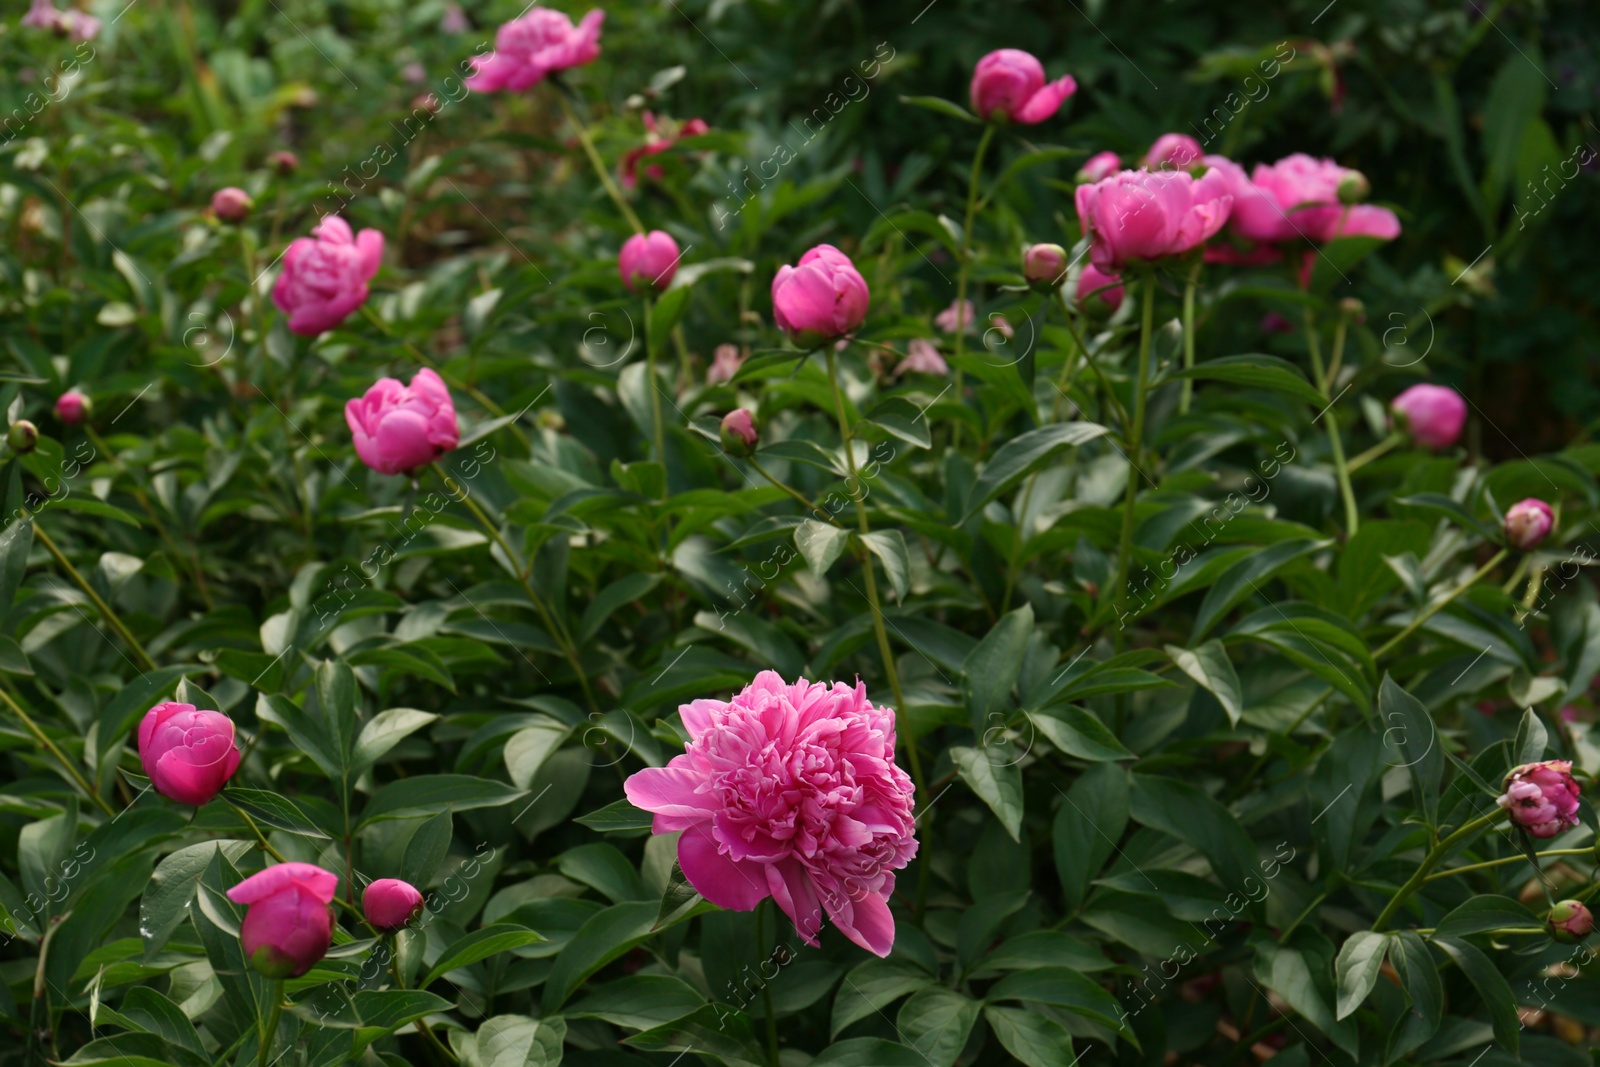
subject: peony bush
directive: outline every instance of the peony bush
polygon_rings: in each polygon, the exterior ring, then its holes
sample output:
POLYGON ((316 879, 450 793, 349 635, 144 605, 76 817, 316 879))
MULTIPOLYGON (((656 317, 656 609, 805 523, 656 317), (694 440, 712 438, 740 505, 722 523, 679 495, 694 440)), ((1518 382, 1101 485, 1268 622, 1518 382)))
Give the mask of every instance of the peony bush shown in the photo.
MULTIPOLYGON (((1585 1063, 1600 1029, 1593 933, 1600 604, 1591 578, 1600 453, 1582 432, 1532 456, 1492 418, 1481 380, 1391 325, 1397 304, 1472 318, 1492 276, 1417 266, 1415 188, 1306 122, 1126 135, 1103 57, 990 18, 961 43, 880 44, 781 134, 754 117, 791 112, 739 66, 804 53, 807 12, 434 4, 316 7, 311 33, 258 8, 32 6, 0 37, 14 68, 50 92, 0 151, 6 353, 0 611, 0 1065, 315 1065, 925 1067, 1585 1063), (926 131, 927 150, 887 160, 856 124, 926 131)), ((1475 152, 1554 137, 1504 93, 1475 152)), ((1344 107, 1340 47, 1297 39, 1315 60, 1320 104, 1344 107)), ((1288 44, 1251 42, 1243 69, 1265 71, 1288 44)), ((1197 81, 1240 65, 1236 48, 1196 63, 1197 81)), ((1486 184, 1533 171, 1490 155, 1486 184)), ((1436 101, 1453 114, 1453 75, 1439 66, 1436 101)))

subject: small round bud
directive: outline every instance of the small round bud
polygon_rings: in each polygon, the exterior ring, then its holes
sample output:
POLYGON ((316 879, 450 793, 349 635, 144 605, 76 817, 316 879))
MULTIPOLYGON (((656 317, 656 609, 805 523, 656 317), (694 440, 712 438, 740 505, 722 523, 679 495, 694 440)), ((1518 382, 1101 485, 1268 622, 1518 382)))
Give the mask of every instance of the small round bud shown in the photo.
POLYGON ((60 396, 55 405, 56 416, 64 425, 77 426, 92 414, 92 405, 88 396, 76 389, 72 389, 60 396))
POLYGON ((439 98, 436 94, 430 92, 420 94, 413 98, 412 103, 413 111, 422 110, 435 115, 441 111, 443 106, 439 98))
POLYGON ((1348 168, 1339 182, 1337 192, 1340 203, 1347 205, 1353 205, 1365 201, 1371 190, 1369 181, 1362 172, 1348 168))
POLYGON ((1044 286, 1052 285, 1065 274, 1068 263, 1067 252, 1058 244, 1041 243, 1029 246, 1023 253, 1023 272, 1026 279, 1030 284, 1044 286))
POLYGON ((1352 297, 1347 297, 1340 300, 1338 305, 1340 313, 1358 324, 1366 322, 1364 302, 1352 297))
POLYGON ((294 174, 299 166, 299 160, 295 153, 285 150, 273 152, 268 158, 268 163, 279 177, 288 177, 294 174))
POLYGON ((735 409, 723 418, 720 429, 721 445, 728 454, 746 459, 754 453, 759 443, 759 433, 752 413, 745 409, 735 409))
POLYGON ((239 223, 249 215, 254 206, 252 198, 242 189, 235 187, 225 187, 214 194, 211 203, 212 209, 219 219, 231 223, 239 223))
POLYGON ((1529 498, 1512 505, 1505 514, 1504 531, 1507 542, 1513 547, 1526 551, 1533 549, 1545 539, 1553 526, 1553 511, 1547 503, 1535 498, 1529 498))
POLYGON ((1587 938, 1594 928, 1593 916, 1584 904, 1575 900, 1564 900, 1555 904, 1548 913, 1546 923, 1551 936, 1558 942, 1569 944, 1576 944, 1587 938))
POLYGON ((7 443, 12 450, 20 454, 30 453, 36 448, 39 436, 36 426, 28 420, 18 420, 9 427, 7 434, 7 443))

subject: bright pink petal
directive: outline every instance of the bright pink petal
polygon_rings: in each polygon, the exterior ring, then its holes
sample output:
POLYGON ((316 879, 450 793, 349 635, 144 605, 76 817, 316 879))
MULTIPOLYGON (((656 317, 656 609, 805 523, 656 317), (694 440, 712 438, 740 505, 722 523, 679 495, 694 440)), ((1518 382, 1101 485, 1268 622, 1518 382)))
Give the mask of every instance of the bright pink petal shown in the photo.
POLYGON ((751 911, 770 894, 761 864, 736 861, 721 853, 708 828, 698 827, 685 830, 679 840, 678 851, 679 865, 686 878, 705 899, 728 910, 751 911))

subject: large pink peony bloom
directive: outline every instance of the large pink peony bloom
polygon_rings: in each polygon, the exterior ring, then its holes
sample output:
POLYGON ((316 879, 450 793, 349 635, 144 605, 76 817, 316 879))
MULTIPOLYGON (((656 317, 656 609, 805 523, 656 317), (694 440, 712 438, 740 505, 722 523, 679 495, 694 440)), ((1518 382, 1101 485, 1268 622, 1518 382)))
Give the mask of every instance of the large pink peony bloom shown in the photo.
POLYGON ((687 880, 708 900, 730 910, 749 911, 770 894, 807 942, 816 946, 824 911, 849 939, 879 956, 887 956, 894 942, 894 922, 888 904, 897 871, 915 856, 912 782, 894 762, 894 711, 869 703, 863 684, 786 683, 776 672, 764 671, 730 702, 700 699, 679 708, 691 743, 664 768, 646 768, 629 777, 624 788, 631 803, 654 814, 655 833, 681 831, 677 858, 687 880))
POLYGON ((869 287, 848 256, 832 245, 820 244, 807 251, 795 266, 783 265, 775 275, 771 290, 776 324, 802 348, 815 348, 827 341, 836 340, 854 331, 865 318, 870 300, 869 287))
POLYGON ((324 956, 331 942, 332 925, 329 907, 337 890, 338 876, 311 863, 289 862, 272 866, 242 881, 225 893, 230 901, 248 906, 240 931, 244 953, 255 969, 270 978, 300 977, 324 956))
POLYGON ((235 741, 235 725, 229 717, 217 711, 199 709, 187 703, 165 702, 149 709, 136 731, 142 770, 158 793, 180 803, 198 807, 210 802, 224 786, 239 766, 241 755, 235 741))
POLYGON ((598 9, 588 12, 576 27, 566 14, 544 7, 534 7, 524 15, 501 26, 496 34, 494 51, 490 55, 473 57, 471 61, 475 72, 463 82, 469 90, 477 92, 518 91, 526 90, 552 73, 592 62, 600 54, 599 37, 605 13, 598 9))
POLYGON ((1146 261, 1182 254, 1214 236, 1228 220, 1233 200, 1224 177, 1213 169, 1197 180, 1187 172, 1128 170, 1091 184, 1079 185, 1075 193, 1077 212, 1084 232, 1091 235, 1091 261, 1103 272, 1113 273, 1133 261, 1146 261))
POLYGON ((428 367, 419 370, 408 387, 394 378, 381 378, 360 397, 347 401, 345 412, 357 454, 367 466, 384 474, 408 474, 434 461, 438 456, 455 448, 459 440, 458 422, 450 393, 438 374, 428 367))
POLYGON ((1198 141, 1188 135, 1179 133, 1169 133, 1160 135, 1147 151, 1141 162, 1146 169, 1187 169, 1201 161, 1203 151, 1198 141))
POLYGON ((1242 237, 1253 241, 1280 242, 1302 237, 1319 242, 1329 239, 1329 228, 1341 212, 1338 196, 1339 185, 1347 173, 1347 169, 1328 159, 1316 159, 1303 153, 1295 153, 1271 165, 1258 164, 1247 181, 1238 165, 1223 166, 1215 161, 1221 157, 1207 157, 1206 162, 1220 168, 1226 173, 1235 198, 1231 228, 1242 237))
POLYGON ((303 336, 315 336, 338 325, 368 298, 368 282, 379 271, 385 240, 379 231, 364 228, 357 236, 342 218, 329 214, 312 231, 312 236, 294 239, 283 256, 283 268, 273 288, 272 299, 279 309, 289 315, 288 329, 303 336))
POLYGON ((1581 790, 1571 774, 1571 761, 1552 760, 1516 766, 1507 775, 1503 784, 1505 791, 1497 800, 1498 805, 1507 810, 1512 820, 1535 838, 1548 839, 1577 824, 1578 797, 1581 790))

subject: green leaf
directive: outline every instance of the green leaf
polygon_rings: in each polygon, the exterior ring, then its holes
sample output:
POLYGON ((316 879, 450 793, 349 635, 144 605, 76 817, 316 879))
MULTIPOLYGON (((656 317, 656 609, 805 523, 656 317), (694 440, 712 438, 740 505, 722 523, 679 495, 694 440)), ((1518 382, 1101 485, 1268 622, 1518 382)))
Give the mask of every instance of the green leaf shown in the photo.
POLYGON ((982 120, 954 102, 933 96, 908 96, 902 95, 899 99, 900 103, 928 110, 969 123, 981 124, 982 120))
POLYGON ((749 1016, 743 1012, 716 1005, 708 1005, 687 1016, 627 1038, 623 1044, 649 1052, 692 1052, 705 1057, 714 1057, 727 1067, 767 1067, 765 1055, 757 1044, 749 1016))
POLYGON ((864 1037, 851 1039, 830 1045, 810 1061, 809 1067, 929 1067, 929 1061, 916 1050, 901 1044, 878 1038, 864 1037))
POLYGON ((1130 811, 1134 820, 1193 846, 1206 856, 1219 880, 1235 890, 1248 888, 1246 880, 1259 875, 1256 847, 1233 814, 1220 802, 1192 783, 1157 775, 1136 773, 1131 776, 1130 811))
POLYGON ((145 945, 144 958, 148 960, 163 947, 171 934, 187 916, 198 885, 218 849, 222 849, 231 861, 236 861, 254 846, 246 841, 207 841, 179 849, 164 857, 156 867, 141 898, 139 914, 139 929, 145 945))
POLYGON ((1027 711, 1027 717, 1034 727, 1056 747, 1067 754, 1095 762, 1106 762, 1137 758, 1135 754, 1124 747, 1116 735, 1088 710, 1072 705, 1067 705, 1027 711))
POLYGON ((1340 951, 1335 963, 1336 985, 1336 1019, 1343 1020, 1356 1011, 1376 984, 1389 944, 1389 935, 1368 930, 1355 933, 1346 940, 1340 951))
POLYGON ((1508 56, 1489 85, 1483 113, 1483 153, 1486 164, 1482 184, 1482 195, 1490 212, 1498 211, 1508 184, 1513 179, 1525 129, 1543 110, 1547 85, 1540 65, 1520 54, 1508 56))
POLYGON ((598 832, 646 831, 652 829, 654 817, 652 813, 637 808, 625 799, 621 799, 574 820, 580 824, 598 832))
POLYGON ((1277 357, 1259 354, 1246 354, 1219 358, 1201 363, 1187 370, 1180 370, 1168 375, 1167 380, 1193 379, 1222 381, 1233 385, 1268 389, 1284 393, 1320 409, 1328 402, 1294 364, 1277 357))
POLYGON ((794 540, 813 575, 823 579, 834 562, 843 554, 849 542, 850 532, 843 528, 808 517, 794 528, 794 540))
POLYGON ((778 461, 803 463, 833 474, 844 474, 839 462, 833 454, 813 441, 802 439, 791 439, 772 443, 758 450, 756 454, 757 459, 764 462, 778 461))
POLYGON ((1414 800, 1422 810, 1428 825, 1436 826, 1444 760, 1437 728, 1427 710, 1417 699, 1397 685, 1386 672, 1379 689, 1378 709, 1385 728, 1385 744, 1395 755, 1400 765, 1406 767, 1413 786, 1414 800))
POLYGON ((1232 608, 1251 594, 1262 594, 1261 585, 1280 569, 1308 554, 1326 548, 1332 542, 1306 539, 1292 539, 1276 543, 1247 556, 1224 571, 1208 591, 1199 609, 1189 643, 1197 643, 1232 608))
POLYGON ((317 828, 299 807, 287 797, 267 791, 231 786, 223 794, 223 798, 248 814, 255 822, 308 838, 327 840, 330 836, 317 828))
POLYGON ((1526 907, 1512 898, 1500 895, 1489 894, 1473 896, 1446 914, 1439 922, 1435 932, 1440 936, 1460 937, 1502 928, 1543 926, 1542 922, 1526 907))
POLYGON ((588 919, 556 957, 544 987, 543 1006, 546 1013, 556 1012, 587 977, 652 935, 659 906, 655 901, 631 901, 609 907, 588 919))
POLYGON ((639 602, 658 585, 662 578, 660 573, 640 573, 628 575, 610 584, 598 593, 585 609, 577 628, 576 641, 580 647, 585 645, 597 635, 607 619, 618 609, 630 603, 639 602))
MULTIPOLYGON (((1311 1025, 1320 1030, 1341 1049, 1353 1057, 1357 1055, 1359 1038, 1356 1028, 1351 1022, 1337 1020, 1328 1006, 1324 992, 1318 988, 1310 960, 1305 952, 1293 946, 1278 945, 1269 939, 1255 940, 1254 974, 1257 981, 1266 988, 1277 993, 1311 1025)), ((1328 966, 1325 958, 1320 966, 1328 966)))
POLYGON ((623 901, 644 899, 652 895, 644 890, 643 884, 632 863, 615 846, 602 842, 593 842, 565 851, 557 860, 557 867, 565 877, 597 890, 615 903, 623 901))
POLYGON ((1548 733, 1536 711, 1528 706, 1520 720, 1512 749, 1514 765, 1522 765, 1542 761, 1548 744, 1548 733))
POLYGON ((1220 641, 1210 640, 1188 651, 1173 645, 1164 646, 1166 653, 1176 666, 1214 696, 1222 706, 1228 716, 1231 725, 1238 726, 1243 710, 1243 697, 1238 677, 1220 641))
POLYGON ((685 313, 693 287, 686 285, 670 287, 655 300, 648 323, 648 340, 655 352, 665 352, 669 346, 671 332, 685 313))
POLYGON ((881 562, 895 594, 896 602, 903 601, 909 587, 910 573, 910 558, 904 538, 898 528, 856 535, 860 540, 881 562))
POLYGON ((337 660, 325 660, 318 665, 315 674, 317 706, 342 772, 347 773, 351 763, 358 720, 356 679, 350 664, 337 660))
POLYGON ((91 1041, 80 1048, 64 1063, 73 1067, 176 1067, 190 1061, 177 1059, 172 1048, 162 1037, 155 1034, 127 1033, 91 1041))
POLYGON ((1392 1033, 1385 1056, 1387 1062, 1393 1062, 1428 1041, 1439 1030, 1444 1004, 1444 994, 1437 967, 1426 944, 1418 934, 1409 929, 1392 935, 1389 950, 1389 960, 1395 968, 1410 1004, 1409 1010, 1392 1033))
POLYGON ((896 959, 872 959, 858 965, 845 975, 833 1001, 829 1036, 834 1037, 856 1022, 875 1015, 900 998, 935 984, 935 980, 925 972, 906 962, 896 959))
POLYGON ((504 751, 505 764, 514 785, 521 789, 528 789, 544 763, 569 738, 572 727, 552 719, 520 729, 507 740, 504 751))
POLYGON ((473 1067, 558 1067, 562 1062, 567 1023, 561 1018, 537 1019, 519 1015, 499 1015, 489 1019, 478 1029, 473 1042, 474 1058, 469 1061, 464 1055, 462 1062, 470 1062, 473 1067))
POLYGON ((637 1030, 647 1030, 686 1016, 706 1005, 705 998, 680 978, 666 975, 633 975, 594 988, 584 997, 564 1010, 563 1015, 570 1018, 598 1018, 615 1025, 637 1030))
POLYGON ((957 525, 961 525, 993 499, 1014 486, 1029 473, 1042 467, 1064 448, 1080 446, 1108 433, 1107 427, 1087 422, 1067 422, 1050 424, 1024 433, 1001 446, 986 465, 968 493, 962 516, 957 525))
POLYGON ((419 988, 424 988, 452 971, 481 961, 502 952, 546 940, 542 935, 528 928, 509 923, 497 923, 468 934, 449 946, 419 984, 419 988))
POLYGON ((962 666, 965 696, 974 726, 981 738, 992 717, 1010 705, 1010 695, 1020 675, 1024 656, 1034 629, 1034 614, 1031 605, 1025 604, 1001 617, 980 643, 971 650, 962 666))
POLYGON ((1097 763, 1085 770, 1064 795, 1053 824, 1052 837, 1054 859, 1068 912, 1076 911, 1086 899, 1090 885, 1116 849, 1116 842, 1122 838, 1129 814, 1129 798, 1126 772, 1110 763, 1097 763))
POLYGON ((1520 1034, 1522 1025, 1517 1008, 1517 1001, 1509 984, 1487 955, 1470 943, 1456 938, 1440 936, 1437 932, 1431 941, 1451 958, 1472 983, 1490 1014, 1496 1041, 1514 1057, 1520 1057, 1520 1034))
POLYGON ((1499 541, 1501 534, 1477 518, 1459 503, 1450 497, 1439 493, 1421 493, 1394 500, 1392 504, 1401 506, 1396 511, 1415 511, 1434 518, 1443 518, 1477 534, 1489 541, 1499 541))
POLYGON ((922 449, 930 448, 932 444, 931 430, 924 412, 904 397, 889 397, 873 407, 865 416, 866 420, 880 427, 893 436, 922 449))
POLYGON ((922 1054, 930 1067, 952 1067, 964 1047, 981 1007, 981 1002, 941 986, 934 986, 914 993, 901 1008, 897 1017, 897 1034, 910 1046, 922 1054))
POLYGON ((995 814, 1014 841, 1019 841, 1023 810, 1023 787, 1020 769, 1015 762, 1001 763, 990 759, 987 750, 968 747, 952 747, 949 754, 961 777, 995 814))
POLYGON ((1072 1067, 1076 1063, 1070 1034, 1055 1020, 1029 1011, 986 1005, 983 1013, 1000 1044, 1019 1062, 1029 1067, 1072 1067))
POLYGON ((436 653, 416 643, 411 643, 401 646, 386 646, 370 648, 353 654, 348 658, 351 666, 377 666, 397 673, 419 677, 454 692, 455 684, 447 665, 436 653))
POLYGON ((391 708, 377 714, 363 726, 357 738, 353 755, 353 767, 362 771, 369 767, 407 736, 437 720, 438 715, 410 708, 391 708))
POLYGON ((1125 1028, 1120 1020, 1123 1015, 1115 998, 1094 981, 1065 966, 1047 966, 1009 973, 989 990, 985 1000, 991 1003, 1015 1000, 1041 1003, 1066 1010, 1116 1030, 1125 1028))
POLYGON ((703 899, 684 875, 678 862, 674 860, 667 885, 662 894, 653 928, 656 932, 665 929, 714 906, 703 899))
POLYGON ((194 1025, 177 1005, 154 989, 147 986, 134 986, 127 991, 118 1010, 121 1015, 146 1031, 159 1035, 170 1044, 183 1048, 204 1060, 206 1056, 206 1050, 194 1025))
POLYGON ((395 781, 381 788, 368 802, 361 815, 359 824, 364 826, 378 820, 436 814, 444 810, 459 811, 504 805, 526 795, 526 791, 520 790, 501 782, 469 775, 440 774, 436 775, 421 775, 395 781))

